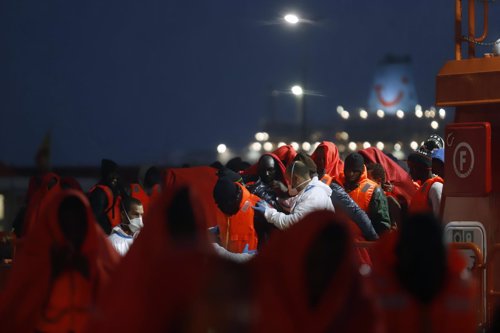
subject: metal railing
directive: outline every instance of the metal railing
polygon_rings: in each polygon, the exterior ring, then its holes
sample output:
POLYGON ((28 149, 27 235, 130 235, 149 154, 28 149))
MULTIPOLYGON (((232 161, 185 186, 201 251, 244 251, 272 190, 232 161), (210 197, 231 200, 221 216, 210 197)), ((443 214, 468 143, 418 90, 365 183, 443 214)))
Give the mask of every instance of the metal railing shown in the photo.
POLYGON ((468 42, 468 54, 469 58, 475 58, 475 45, 482 42, 486 39, 488 32, 488 12, 489 8, 488 1, 483 1, 483 32, 481 36, 477 37, 475 35, 476 31, 475 26, 475 4, 476 0, 468 0, 468 34, 465 36, 462 35, 462 0, 456 0, 455 3, 455 60, 462 60, 462 44, 464 41, 468 42))

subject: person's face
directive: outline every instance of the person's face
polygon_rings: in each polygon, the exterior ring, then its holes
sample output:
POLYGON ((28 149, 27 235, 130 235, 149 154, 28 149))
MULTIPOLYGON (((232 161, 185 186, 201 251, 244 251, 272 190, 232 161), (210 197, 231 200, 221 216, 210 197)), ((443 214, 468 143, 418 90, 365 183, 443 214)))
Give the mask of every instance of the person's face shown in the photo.
POLYGON ((59 224, 62 232, 68 242, 72 247, 72 249, 78 251, 83 244, 87 231, 87 213, 82 202, 75 198, 70 197, 64 200, 59 209, 59 224))
POLYGON ((216 203, 219 209, 225 214, 229 216, 235 215, 239 210, 241 201, 242 199, 242 192, 240 188, 238 186, 238 192, 236 196, 237 197, 232 198, 229 200, 221 200, 216 198, 216 203))
POLYGON ((367 172, 367 175, 369 179, 375 181, 377 184, 381 185, 383 182, 382 178, 378 177, 374 177, 373 173, 371 170, 367 172))
POLYGON ((444 163, 437 159, 433 159, 432 162, 432 169, 433 173, 439 176, 444 179, 444 163))
POLYGON ((325 151, 323 147, 318 147, 316 150, 315 161, 317 168, 317 170, 319 174, 323 174, 324 173, 325 165, 325 151))
POLYGON ((286 179, 288 183, 289 185, 290 183, 291 188, 295 188, 300 184, 304 182, 304 179, 294 173, 293 176, 289 173, 286 174, 286 179))
POLYGON ((409 173, 410 175, 413 180, 416 181, 421 179, 421 177, 419 169, 416 164, 408 160, 407 165, 408 163, 409 173))
POLYGON ((128 215, 130 218, 131 219, 138 218, 142 218, 143 214, 144 214, 144 210, 142 205, 134 204, 132 204, 128 213, 128 215))
POLYGON ((275 178, 276 172, 275 163, 274 159, 270 156, 263 156, 259 162, 259 176, 262 180, 264 183, 268 183, 272 182, 275 178))
POLYGON ((354 183, 358 182, 361 176, 361 171, 354 170, 346 168, 344 170, 345 178, 348 183, 354 183))

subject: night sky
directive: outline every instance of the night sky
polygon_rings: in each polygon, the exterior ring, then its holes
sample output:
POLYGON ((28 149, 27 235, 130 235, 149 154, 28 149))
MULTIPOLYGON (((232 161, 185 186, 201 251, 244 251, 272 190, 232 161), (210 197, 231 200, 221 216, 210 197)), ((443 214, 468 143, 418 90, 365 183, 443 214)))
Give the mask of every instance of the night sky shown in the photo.
MULTIPOLYGON (((52 133, 52 157, 54 165, 97 165, 102 157, 109 157, 124 165, 147 163, 169 163, 185 151, 198 150, 214 150, 221 141, 231 147, 242 147, 252 140, 266 115, 267 97, 272 89, 285 90, 301 79, 304 67, 307 75, 307 89, 319 91, 326 96, 314 99, 308 110, 311 123, 328 121, 338 105, 350 108, 365 106, 377 62, 387 53, 412 55, 417 92, 422 106, 434 104, 435 76, 446 60, 453 58, 454 0, 384 1, 363 0, 285 1, 257 0, 140 0, 73 1, 61 0, 1 0, 0 5, 0 161, 13 165, 31 165, 38 146, 49 129, 52 133), (294 27, 285 26, 278 19, 291 9, 316 23, 294 27)), ((492 4, 489 41, 500 39, 499 3, 492 4)), ((288 97, 282 96, 279 102, 286 107, 288 97)), ((487 48, 480 48, 478 53, 489 52, 487 48)), ((483 12, 478 1, 478 17, 483 12)))

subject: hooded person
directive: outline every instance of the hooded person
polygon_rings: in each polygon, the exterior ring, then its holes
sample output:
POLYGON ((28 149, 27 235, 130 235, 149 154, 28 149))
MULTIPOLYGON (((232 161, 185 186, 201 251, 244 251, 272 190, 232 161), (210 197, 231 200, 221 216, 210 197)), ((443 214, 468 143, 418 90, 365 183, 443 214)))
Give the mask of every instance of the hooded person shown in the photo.
POLYGON ((391 224, 386 196, 380 186, 372 180, 368 179, 367 172, 363 157, 358 153, 352 153, 346 157, 344 165, 344 175, 341 177, 340 182, 346 191, 362 210, 366 212, 371 221, 376 232, 380 235, 384 232, 390 230, 391 224))
POLYGON ((368 178, 372 180, 382 187, 386 195, 389 211, 391 222, 391 228, 395 229, 399 225, 401 224, 403 214, 403 210, 399 202, 393 193, 393 185, 386 180, 386 173, 382 165, 377 163, 370 163, 366 165, 368 176, 368 178))
POLYGON ((442 227, 439 221, 431 214, 416 214, 408 218, 398 231, 384 235, 373 250, 373 270, 374 284, 385 325, 388 333, 397 332, 472 332, 477 332, 477 310, 478 292, 476 283, 467 269, 465 260, 457 251, 444 244, 442 227))
POLYGON ((0 296, 0 332, 82 332, 88 318, 89 311, 94 305, 97 294, 108 284, 110 275, 118 263, 118 256, 95 221, 88 201, 83 193, 72 190, 65 190, 54 195, 42 211, 38 222, 26 237, 26 241, 22 248, 17 251, 14 263, 3 292, 0 296))
POLYGON ((280 147, 279 147, 271 153, 273 154, 278 157, 278 158, 282 163, 285 167, 288 167, 293 161, 297 153, 293 147, 294 146, 288 145, 284 145, 280 147))
POLYGON ((113 161, 104 158, 101 162, 101 178, 99 182, 89 190, 89 198, 91 206, 97 221, 105 233, 109 235, 113 227, 117 226, 121 222, 120 213, 120 209, 122 196, 126 195, 119 182, 118 165, 113 161))
POLYGON ((298 222, 308 214, 317 210, 326 210, 335 211, 330 197, 332 192, 330 188, 316 177, 311 177, 310 170, 307 165, 300 161, 294 161, 287 167, 286 174, 288 182, 288 193, 292 198, 287 201, 290 207, 289 214, 277 211, 276 209, 269 206, 264 200, 260 200, 253 209, 263 214, 267 221, 279 229, 283 230, 298 222))
POLYGON ((318 178, 322 181, 328 185, 330 185, 332 181, 339 178, 343 171, 344 165, 343 161, 340 158, 337 146, 332 142, 326 141, 322 141, 317 147, 311 156, 316 164, 318 171, 318 178))
POLYGON ((42 208, 53 194, 60 191, 61 187, 61 178, 55 173, 50 172, 42 175, 40 186, 31 195, 21 224, 15 223, 13 226, 18 237, 21 237, 27 235, 37 222, 40 216, 40 213, 42 208))
POLYGON ((436 217, 440 216, 441 199, 444 181, 441 177, 437 176, 432 173, 432 163, 431 152, 423 148, 419 148, 419 149, 409 154, 407 162, 410 170, 410 174, 414 181, 420 183, 421 185, 413 196, 410 203, 409 210, 410 213, 421 213, 432 212, 436 217))
MULTIPOLYGON (((196 166, 198 167, 178 168, 169 168, 163 171, 162 187, 162 191, 167 192, 177 191, 175 190, 182 187, 188 187, 196 192, 197 197, 207 204, 202 206, 206 210, 202 213, 209 218, 205 220, 207 224, 205 228, 215 227, 220 223, 224 223, 225 217, 223 213, 218 209, 212 194, 215 185, 219 178, 218 173, 228 173, 231 171, 227 169, 218 169, 207 166, 196 166)), ((145 223, 147 223, 147 217, 145 217, 145 223)), ((237 173, 231 172, 232 176, 237 173)))
POLYGON ((263 154, 259 159, 257 166, 257 171, 258 179, 254 182, 247 185, 247 189, 253 194, 264 200, 273 207, 282 212, 283 210, 277 198, 286 196, 286 192, 285 169, 282 163, 272 154, 263 154))
MULTIPOLYGON (((225 293, 224 285, 217 284, 217 288, 210 289, 206 281, 216 281, 223 282, 222 278, 213 278, 219 273, 227 273, 220 267, 221 259, 214 255, 206 231, 206 220, 211 216, 203 214, 206 210, 202 206, 207 204, 196 196, 196 190, 182 187, 162 193, 158 201, 154 203, 146 217, 148 221, 134 245, 123 259, 116 273, 117 281, 100 295, 96 310, 86 332, 185 332, 196 331, 193 327, 197 325, 206 326, 204 320, 209 320, 198 311, 201 297, 210 291, 220 290, 220 296, 225 293), (133 304, 133 315, 123 316, 123 304, 133 304)), ((208 327, 203 327, 206 332, 208 327)))
POLYGON ((392 185, 391 193, 399 202, 403 210, 406 210, 416 190, 411 177, 398 163, 385 154, 380 150, 374 147, 371 147, 358 151, 363 156, 365 163, 377 163, 381 165, 385 171, 386 177, 386 182, 392 185))
POLYGON ((270 241, 261 251, 253 263, 255 271, 255 307, 260 315, 254 322, 254 332, 308 332, 315 333, 328 332, 379 332, 380 327, 375 307, 373 294, 368 283, 369 267, 364 266, 360 267, 355 257, 353 240, 347 223, 336 214, 328 211, 320 211, 311 213, 300 222, 290 227, 286 232, 274 234, 270 241))
POLYGON ((265 153, 259 158, 258 162, 253 165, 241 173, 247 187, 251 189, 263 183, 270 188, 279 196, 286 196, 286 189, 288 184, 285 175, 286 167, 277 155, 273 153, 265 153))

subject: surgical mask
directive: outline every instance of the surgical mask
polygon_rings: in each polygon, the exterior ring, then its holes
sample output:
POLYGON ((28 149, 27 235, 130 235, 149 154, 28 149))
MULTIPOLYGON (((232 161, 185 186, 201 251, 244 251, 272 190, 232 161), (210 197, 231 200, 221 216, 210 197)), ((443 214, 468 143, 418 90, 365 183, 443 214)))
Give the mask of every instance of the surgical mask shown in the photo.
POLYGON ((311 180, 305 180, 294 188, 289 184, 288 185, 288 194, 291 196, 296 196, 299 192, 297 188, 301 186, 301 185, 306 183, 310 181, 311 180))
POLYGON ((125 214, 129 222, 128 226, 131 232, 134 233, 135 233, 140 230, 143 226, 143 224, 142 217, 139 217, 131 219, 130 218, 125 210, 125 214))
MULTIPOLYGON (((299 184, 295 187, 294 188, 290 185, 292 184, 288 184, 288 194, 293 197, 294 196, 296 196, 299 192, 297 188, 306 183, 310 181, 310 179, 308 179, 299 184)), ((290 181, 293 182, 293 174, 296 161, 294 163, 292 166, 290 181)))
POLYGON ((136 218, 129 220, 129 228, 131 231, 131 232, 135 233, 140 230, 143 226, 143 222, 141 217, 137 217, 139 218, 136 218))

